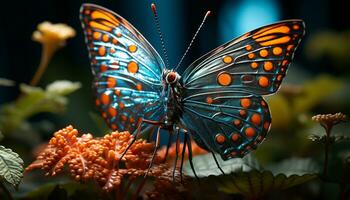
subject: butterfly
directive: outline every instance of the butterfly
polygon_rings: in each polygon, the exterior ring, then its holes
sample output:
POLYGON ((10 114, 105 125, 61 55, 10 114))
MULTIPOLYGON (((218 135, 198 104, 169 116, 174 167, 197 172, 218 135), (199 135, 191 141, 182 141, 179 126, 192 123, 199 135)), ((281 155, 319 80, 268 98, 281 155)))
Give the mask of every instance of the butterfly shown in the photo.
POLYGON ((191 138, 195 141, 199 146, 213 153, 219 154, 223 160, 244 156, 264 140, 269 130, 271 122, 270 112, 267 103, 262 96, 275 93, 279 88, 291 62, 295 52, 304 34, 305 26, 302 20, 287 20, 264 26, 249 32, 220 46, 201 57, 188 66, 181 76, 173 69, 167 68, 161 57, 140 32, 121 16, 105 8, 92 4, 82 4, 80 16, 91 63, 94 79, 93 86, 96 97, 96 104, 109 127, 114 130, 126 130, 138 134, 142 130, 151 126, 157 127, 157 146, 159 146, 159 135, 160 129, 168 130, 170 134, 177 133, 177 139, 179 130, 184 130, 188 149, 191 155, 191 138))

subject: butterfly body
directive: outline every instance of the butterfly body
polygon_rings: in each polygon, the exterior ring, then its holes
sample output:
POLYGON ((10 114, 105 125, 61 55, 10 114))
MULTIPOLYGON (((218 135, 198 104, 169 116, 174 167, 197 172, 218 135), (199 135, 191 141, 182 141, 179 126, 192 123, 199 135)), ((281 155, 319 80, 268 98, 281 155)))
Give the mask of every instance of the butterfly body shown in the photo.
POLYGON ((271 119, 268 105, 262 96, 275 93, 279 88, 294 54, 295 50, 304 34, 304 23, 300 20, 288 20, 265 26, 247 33, 218 47, 195 61, 180 76, 174 69, 166 69, 164 62, 159 55, 143 36, 132 25, 119 15, 105 8, 91 4, 83 4, 81 11, 81 20, 91 61, 92 70, 95 77, 93 86, 96 94, 96 104, 107 123, 114 130, 128 130, 132 133, 150 126, 156 126, 168 130, 171 134, 180 127, 193 138, 197 144, 211 152, 219 153, 224 160, 236 157, 241 157, 257 147, 264 139, 270 127, 271 119))

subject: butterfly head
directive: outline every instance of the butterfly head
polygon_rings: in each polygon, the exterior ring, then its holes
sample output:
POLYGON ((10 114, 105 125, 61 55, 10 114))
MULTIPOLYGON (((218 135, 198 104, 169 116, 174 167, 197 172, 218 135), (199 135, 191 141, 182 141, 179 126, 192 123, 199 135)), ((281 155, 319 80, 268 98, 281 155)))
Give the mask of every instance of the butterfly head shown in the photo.
POLYGON ((168 84, 173 85, 177 83, 180 78, 179 74, 176 72, 172 70, 167 70, 164 74, 164 76, 163 76, 165 80, 164 81, 168 84))

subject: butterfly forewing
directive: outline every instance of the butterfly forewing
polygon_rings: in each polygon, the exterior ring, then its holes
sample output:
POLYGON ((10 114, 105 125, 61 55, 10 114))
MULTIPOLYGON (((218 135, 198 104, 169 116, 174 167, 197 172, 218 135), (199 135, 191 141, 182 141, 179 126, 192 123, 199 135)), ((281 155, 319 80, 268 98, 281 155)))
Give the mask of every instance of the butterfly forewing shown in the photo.
POLYGON ((133 26, 122 17, 107 9, 91 4, 83 4, 81 8, 80 15, 90 57, 93 73, 95 76, 93 86, 96 92, 96 104, 107 122, 112 129, 128 130, 132 133, 136 128, 138 123, 143 117, 152 120, 159 120, 164 116, 163 99, 161 95, 163 89, 161 77, 164 68, 164 64, 161 58, 151 45, 147 41, 133 26))
POLYGON ((196 141, 209 150, 218 152, 225 159, 238 156, 243 156, 263 140, 269 128, 271 120, 268 107, 261 95, 271 94, 277 91, 284 77, 298 45, 304 33, 304 23, 300 20, 288 20, 259 28, 225 44, 213 50, 196 61, 187 68, 182 77, 183 89, 182 99, 183 113, 182 119, 192 131, 196 141))
POLYGON ((183 81, 184 87, 189 89, 204 88, 232 88, 241 91, 259 95, 270 94, 276 91, 279 87, 290 63, 293 57, 295 50, 304 34, 304 23, 300 20, 288 20, 260 28, 250 32, 215 49, 203 56, 188 67, 183 75, 183 81))

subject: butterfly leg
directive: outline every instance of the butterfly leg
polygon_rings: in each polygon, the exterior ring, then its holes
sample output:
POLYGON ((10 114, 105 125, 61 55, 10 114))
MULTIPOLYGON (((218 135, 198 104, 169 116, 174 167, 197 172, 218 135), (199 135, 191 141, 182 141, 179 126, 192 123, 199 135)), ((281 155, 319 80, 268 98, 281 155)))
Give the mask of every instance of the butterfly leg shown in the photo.
POLYGON ((171 129, 170 128, 168 138, 168 142, 166 148, 166 150, 164 158, 162 162, 164 163, 166 162, 169 150, 170 147, 172 143, 173 134, 173 130, 171 129))
POLYGON ((222 169, 219 164, 214 152, 212 151, 210 151, 218 168, 222 173, 224 175, 225 175, 224 171, 222 169))
POLYGON ((183 181, 182 172, 184 159, 185 155, 186 148, 187 142, 187 134, 184 135, 184 140, 183 145, 181 158, 180 173, 181 184, 183 181))
POLYGON ((161 129, 160 125, 157 129, 157 133, 156 138, 154 151, 152 155, 152 157, 147 171, 145 175, 145 179, 146 178, 153 164, 154 160, 156 154, 158 149, 159 149, 160 145, 160 127, 161 129))
POLYGON ((191 136, 187 131, 185 133, 185 137, 187 141, 188 152, 189 160, 190 165, 193 172, 197 180, 199 181, 199 179, 195 171, 192 158, 193 158, 192 155, 191 137, 191 136), (187 138, 186 136, 187 134, 187 138))
MULTIPOLYGON (((121 161, 123 157, 124 157, 126 153, 134 143, 137 139, 137 138, 141 131, 141 126, 142 128, 143 123, 147 123, 152 125, 161 126, 163 123, 159 121, 154 121, 143 119, 142 119, 138 126, 136 130, 136 134, 135 132, 134 137, 130 144, 129 144, 122 154, 119 159, 119 161, 121 161)), ((118 166, 120 163, 121 162, 118 162, 118 166)), ((119 166, 118 167, 119 169, 119 166)))
POLYGON ((173 181, 175 181, 175 175, 177 164, 179 149, 180 138, 179 136, 180 132, 178 127, 176 127, 176 153, 174 162, 174 166, 172 175, 173 177, 173 181))

